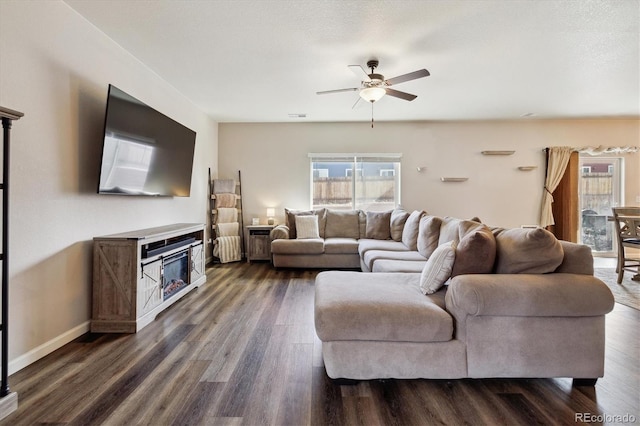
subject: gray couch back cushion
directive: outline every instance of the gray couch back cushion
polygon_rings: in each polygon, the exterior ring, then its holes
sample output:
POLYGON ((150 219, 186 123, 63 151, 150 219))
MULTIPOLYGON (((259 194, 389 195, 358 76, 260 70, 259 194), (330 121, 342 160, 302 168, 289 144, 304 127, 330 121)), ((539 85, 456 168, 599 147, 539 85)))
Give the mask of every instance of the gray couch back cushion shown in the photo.
POLYGON ((391 238, 391 234, 390 230, 392 211, 380 212, 366 211, 366 238, 371 239, 386 240, 391 238))
POLYGON ((344 211, 325 209, 325 238, 331 238, 338 237, 360 239, 360 228, 359 211, 352 211, 354 210, 344 211))
POLYGON ((419 223, 422 216, 427 213, 424 211, 418 211, 416 210, 411 213, 407 219, 404 226, 402 234, 402 241, 405 246, 410 250, 417 250, 417 241, 419 229, 419 223))
POLYGON ((495 273, 502 274, 514 274, 518 273, 541 274, 554 272, 561 264, 564 257, 564 253, 562 245, 552 233, 542 228, 527 229, 519 228, 511 229, 497 229, 493 231, 497 244, 497 256, 495 264, 495 273))
POLYGON ((390 230, 391 238, 395 241, 402 241, 402 235, 405 224, 410 214, 410 213, 405 210, 401 208, 397 208, 392 211, 391 215, 390 224, 390 230))
POLYGON ((417 240, 417 251, 423 256, 428 259, 438 246, 440 230, 442 219, 435 216, 424 215, 419 222, 419 230, 417 240))

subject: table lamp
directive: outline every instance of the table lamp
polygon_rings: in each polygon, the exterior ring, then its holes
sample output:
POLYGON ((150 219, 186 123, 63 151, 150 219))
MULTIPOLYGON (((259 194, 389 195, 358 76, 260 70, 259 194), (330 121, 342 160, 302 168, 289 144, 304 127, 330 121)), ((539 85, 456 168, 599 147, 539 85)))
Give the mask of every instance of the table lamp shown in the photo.
POLYGON ((273 208, 267 208, 268 224, 270 225, 274 225, 274 220, 273 216, 275 215, 275 209, 273 208))

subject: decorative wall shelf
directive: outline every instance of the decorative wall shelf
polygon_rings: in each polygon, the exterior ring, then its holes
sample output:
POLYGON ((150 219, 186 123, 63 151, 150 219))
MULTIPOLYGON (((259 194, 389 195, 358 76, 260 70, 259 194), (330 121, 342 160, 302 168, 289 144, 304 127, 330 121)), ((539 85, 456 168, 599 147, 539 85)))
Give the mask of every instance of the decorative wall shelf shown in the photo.
POLYGON ((538 166, 518 166, 518 169, 522 171, 531 171, 538 168, 536 167, 538 166))
POLYGON ((484 150, 486 151, 481 151, 482 155, 492 155, 505 156, 512 155, 516 152, 513 150, 484 150))
POLYGON ((468 177, 442 177, 440 178, 442 182, 463 182, 468 180, 468 177))

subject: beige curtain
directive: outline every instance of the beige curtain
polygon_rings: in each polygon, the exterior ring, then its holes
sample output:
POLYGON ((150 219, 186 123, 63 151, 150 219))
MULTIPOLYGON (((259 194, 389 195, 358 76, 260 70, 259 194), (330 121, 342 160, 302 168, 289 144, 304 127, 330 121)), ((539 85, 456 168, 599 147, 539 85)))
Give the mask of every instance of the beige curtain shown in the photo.
POLYGON ((550 147, 548 153, 547 171, 542 200, 540 223, 540 227, 546 227, 555 223, 552 212, 552 208, 553 198, 552 193, 557 187, 563 176, 571 155, 573 148, 569 147, 550 147))

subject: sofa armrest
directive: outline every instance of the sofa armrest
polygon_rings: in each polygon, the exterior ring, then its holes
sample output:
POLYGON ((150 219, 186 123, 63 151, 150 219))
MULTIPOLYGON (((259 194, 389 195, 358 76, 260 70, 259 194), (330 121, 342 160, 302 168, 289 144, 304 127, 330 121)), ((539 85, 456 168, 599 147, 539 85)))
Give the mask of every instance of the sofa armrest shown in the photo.
POLYGON ((282 224, 280 224, 273 228, 270 232, 270 241, 273 241, 279 239, 289 239, 289 229, 286 225, 282 224))
POLYGON ((486 274, 462 275, 454 277, 448 287, 446 298, 446 309, 458 319, 468 316, 485 316, 544 317, 560 316, 564 317, 597 316, 604 315, 613 309, 614 299, 610 289, 601 280, 588 275, 559 273, 550 274, 486 274))

